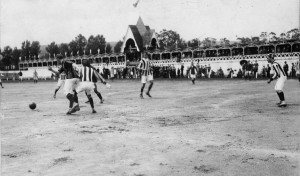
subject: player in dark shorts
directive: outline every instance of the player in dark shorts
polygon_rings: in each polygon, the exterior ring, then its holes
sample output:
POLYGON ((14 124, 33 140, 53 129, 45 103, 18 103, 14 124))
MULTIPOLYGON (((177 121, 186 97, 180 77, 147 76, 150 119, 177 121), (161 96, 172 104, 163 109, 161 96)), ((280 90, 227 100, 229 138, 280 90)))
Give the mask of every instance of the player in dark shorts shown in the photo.
POLYGON ((61 68, 57 71, 53 70, 50 66, 47 68, 58 76, 59 75, 63 72, 67 75, 66 76, 64 88, 64 93, 69 101, 69 109, 67 113, 68 115, 80 110, 78 101, 78 97, 76 91, 76 86, 78 85, 79 79, 79 67, 74 63, 70 61, 64 60, 62 55, 58 54, 57 57, 58 64, 62 65, 61 66, 61 68))

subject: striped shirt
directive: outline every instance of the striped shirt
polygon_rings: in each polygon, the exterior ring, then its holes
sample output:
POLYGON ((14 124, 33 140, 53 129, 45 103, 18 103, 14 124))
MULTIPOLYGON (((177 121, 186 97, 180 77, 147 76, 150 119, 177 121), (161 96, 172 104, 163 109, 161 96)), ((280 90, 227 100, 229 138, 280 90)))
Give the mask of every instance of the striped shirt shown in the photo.
POLYGON ((146 58, 142 58, 139 64, 138 68, 142 70, 142 71, 141 75, 143 76, 147 76, 152 74, 151 65, 152 67, 151 62, 150 60, 146 58))
POLYGON ((80 72, 81 81, 84 82, 91 82, 95 81, 93 79, 94 73, 94 69, 93 69, 89 67, 84 66, 84 68, 83 66, 80 72))
POLYGON ((275 62, 273 62, 272 65, 273 71, 274 69, 274 74, 272 78, 274 79, 282 77, 286 77, 286 74, 282 68, 279 63, 275 62))

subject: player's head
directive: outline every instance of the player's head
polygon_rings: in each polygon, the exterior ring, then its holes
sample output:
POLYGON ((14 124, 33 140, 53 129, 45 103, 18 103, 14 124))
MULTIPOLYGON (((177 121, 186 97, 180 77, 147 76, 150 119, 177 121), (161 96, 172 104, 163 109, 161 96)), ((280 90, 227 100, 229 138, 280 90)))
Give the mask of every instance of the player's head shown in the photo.
POLYGON ((268 53, 267 59, 268 63, 273 63, 275 59, 274 60, 274 55, 275 54, 271 53, 269 55, 268 53))
POLYGON ((60 64, 63 60, 63 56, 61 54, 57 54, 56 56, 58 64, 60 64))
POLYGON ((90 65, 90 63, 88 59, 83 59, 82 61, 82 65, 85 66, 85 67, 90 65))

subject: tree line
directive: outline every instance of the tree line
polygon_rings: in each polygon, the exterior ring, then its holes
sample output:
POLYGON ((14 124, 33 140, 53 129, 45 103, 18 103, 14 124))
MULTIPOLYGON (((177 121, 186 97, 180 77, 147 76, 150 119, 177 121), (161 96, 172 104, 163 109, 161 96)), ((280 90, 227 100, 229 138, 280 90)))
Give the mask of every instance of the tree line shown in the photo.
MULTIPOLYGON (((46 46, 46 53, 41 55, 41 47, 39 41, 33 41, 31 42, 27 40, 23 42, 20 49, 7 46, 5 46, 2 52, 0 48, 1 57, 0 64, 0 69, 18 69, 18 64, 20 60, 25 61, 25 60, 50 59, 55 57, 59 53, 66 57, 75 56, 102 54, 105 53, 120 53, 123 41, 118 41, 112 50, 111 44, 107 43, 105 37, 102 35, 90 36, 87 40, 81 33, 70 42, 58 44, 56 42, 52 42, 46 46)), ((251 44, 260 45, 271 43, 279 43, 293 41, 300 41, 300 34, 299 29, 295 28, 285 33, 280 33, 278 36, 273 32, 268 33, 263 31, 259 36, 249 37, 237 37, 237 41, 230 41, 226 38, 221 38, 218 43, 216 38, 211 37, 207 37, 201 40, 198 37, 188 41, 183 40, 176 31, 164 29, 157 34, 160 48, 156 49, 166 49, 171 50, 178 49, 182 50, 191 47, 200 47, 204 48, 217 47, 215 48, 226 47, 246 46, 251 44)))

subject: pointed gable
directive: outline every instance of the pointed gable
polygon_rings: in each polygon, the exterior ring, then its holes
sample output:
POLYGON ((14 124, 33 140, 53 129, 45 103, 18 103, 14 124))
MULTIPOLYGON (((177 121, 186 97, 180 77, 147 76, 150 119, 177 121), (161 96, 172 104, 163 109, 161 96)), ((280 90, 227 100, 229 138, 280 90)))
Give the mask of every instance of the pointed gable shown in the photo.
POLYGON ((137 28, 141 36, 143 36, 146 32, 147 31, 146 27, 143 22, 140 16, 136 25, 137 28))

